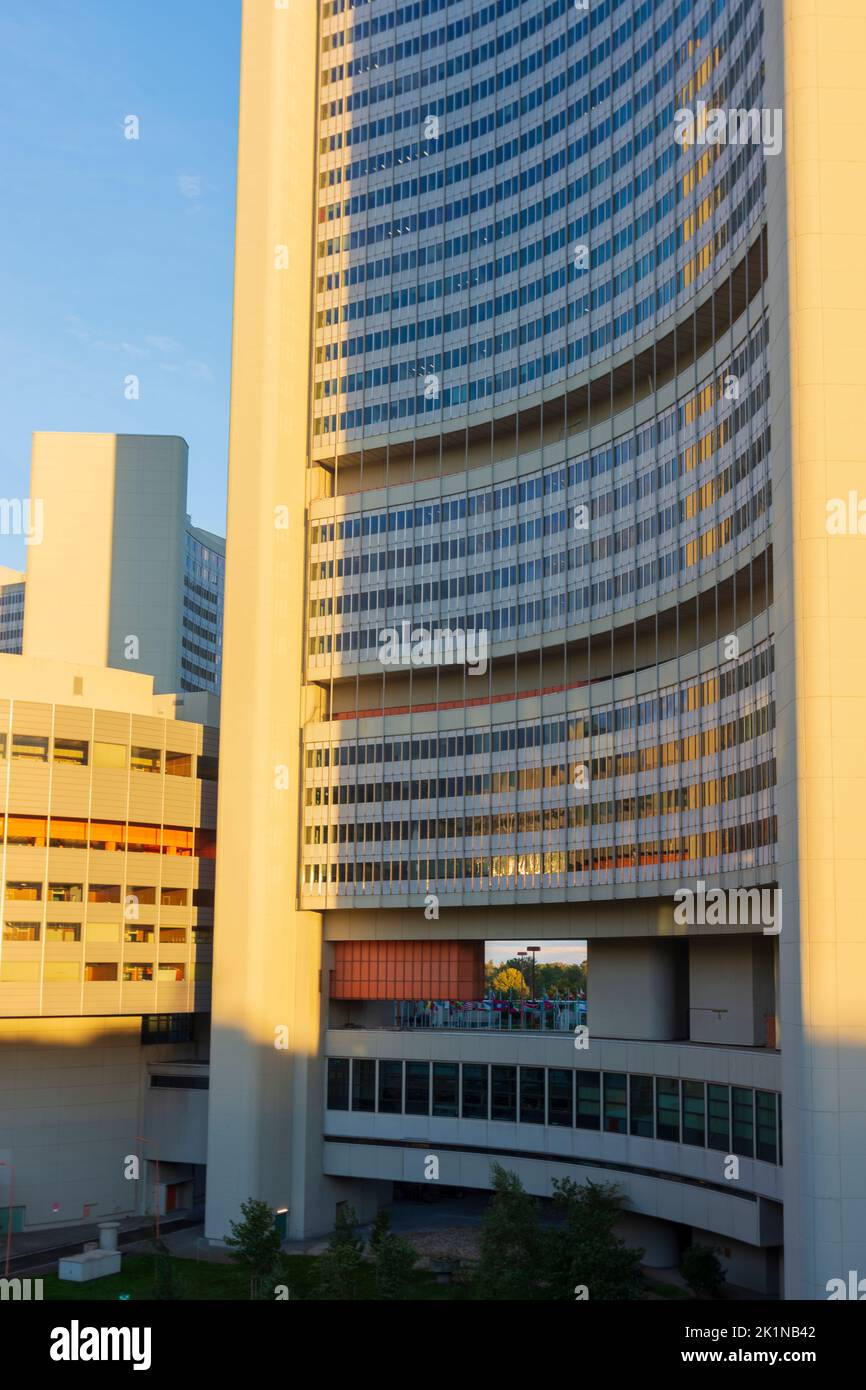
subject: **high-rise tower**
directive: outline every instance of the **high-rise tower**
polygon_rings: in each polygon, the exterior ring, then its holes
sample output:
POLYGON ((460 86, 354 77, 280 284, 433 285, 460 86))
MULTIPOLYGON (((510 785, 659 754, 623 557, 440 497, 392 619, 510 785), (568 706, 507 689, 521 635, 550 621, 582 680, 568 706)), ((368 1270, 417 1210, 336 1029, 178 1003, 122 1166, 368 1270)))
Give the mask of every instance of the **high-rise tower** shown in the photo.
POLYGON ((248 0, 244 7, 225 664, 223 702, 208 1234, 218 1239, 247 1195, 286 1209, 292 1234, 326 1229, 343 1194, 372 1205, 391 1181, 423 1182, 429 1154, 444 1184, 485 1187, 495 1158, 544 1196, 557 1176, 608 1174, 629 1196, 631 1235, 663 1266, 688 1239, 721 1244, 733 1282, 791 1297, 823 1297, 826 1281, 866 1265, 866 1103, 860 1085, 864 947, 854 809, 866 748, 858 656, 866 624, 856 490, 866 482, 854 415, 865 295, 843 254, 850 217, 844 173, 864 160, 833 72, 844 70, 845 102, 859 102, 864 21, 852 14, 819 15, 815 0, 429 0, 287 6, 248 0), (589 1039, 546 1028, 516 1033, 456 1003, 481 1002, 485 940, 588 941, 589 1039), (813 125, 825 101, 832 137, 813 125))

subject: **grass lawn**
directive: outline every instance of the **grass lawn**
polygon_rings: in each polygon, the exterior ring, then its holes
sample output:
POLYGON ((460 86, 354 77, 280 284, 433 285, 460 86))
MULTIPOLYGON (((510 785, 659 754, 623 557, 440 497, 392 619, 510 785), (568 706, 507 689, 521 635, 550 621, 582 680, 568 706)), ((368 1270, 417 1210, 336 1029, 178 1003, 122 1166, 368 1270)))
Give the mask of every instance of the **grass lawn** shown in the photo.
MULTIPOLYGON (((83 1284, 59 1280, 56 1275, 44 1275, 44 1299, 48 1301, 114 1301, 123 1293, 130 1295, 130 1301, 149 1301, 153 1299, 154 1279, 154 1259, 148 1254, 124 1254, 121 1273, 83 1284)), ((249 1298, 248 1280, 244 1272, 233 1265, 186 1259, 173 1259, 172 1263, 179 1298, 192 1301, 198 1300, 245 1301, 249 1298)), ((291 1298, 309 1298, 316 1257, 299 1255, 285 1256, 291 1298)), ((455 1288, 437 1284, 433 1275, 425 1271, 416 1271, 411 1279, 411 1300, 452 1300, 458 1292, 455 1288)), ((366 1266, 363 1270, 363 1298, 374 1298, 372 1271, 366 1266)))

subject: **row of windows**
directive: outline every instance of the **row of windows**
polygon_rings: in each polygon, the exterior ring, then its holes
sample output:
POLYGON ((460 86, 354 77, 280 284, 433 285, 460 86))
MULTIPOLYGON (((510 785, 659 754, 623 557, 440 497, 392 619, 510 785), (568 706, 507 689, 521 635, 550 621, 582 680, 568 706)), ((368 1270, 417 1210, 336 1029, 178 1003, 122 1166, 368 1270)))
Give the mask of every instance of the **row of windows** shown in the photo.
MULTIPOLYGON (((12 961, 4 958, 0 965, 0 983, 9 984, 37 983, 41 980, 47 983, 63 983, 70 984, 82 981, 82 970, 84 983, 105 983, 121 981, 125 983, 181 983, 186 980, 189 967, 183 962, 161 962, 157 964, 136 962, 120 963, 116 962, 44 961, 12 961)), ((210 981, 211 975, 211 964, 197 962, 190 972, 190 977, 200 982, 210 981)))
POLYGON ((777 816, 748 821, 743 819, 735 826, 699 833, 633 842, 590 846, 573 850, 532 851, 463 857, 371 860, 354 862, 306 863, 303 870, 304 889, 310 894, 321 893, 338 884, 364 888, 413 884, 412 892, 423 893, 447 884, 449 892, 565 887, 581 875, 607 876, 615 872, 624 872, 624 881, 633 881, 638 869, 685 865, 700 873, 700 863, 726 855, 748 855, 746 867, 773 862, 771 851, 778 838, 777 816))
MULTIPOLYGON (((134 771, 188 777, 193 775, 193 755, 188 752, 98 741, 91 743, 87 740, 33 735, 12 732, 9 756, 12 761, 52 762, 69 766, 85 767, 92 763, 95 768, 124 770, 128 767, 134 771)), ((214 760, 199 757, 199 777, 206 777, 214 760)), ((7 758, 7 734, 0 732, 0 759, 7 758)))
MULTIPOLYGON (((5 920, 3 924, 3 941, 25 943, 39 942, 42 938, 42 924, 38 922, 26 922, 5 920)), ((45 940, 53 943, 74 944, 81 943, 83 924, 48 922, 45 926, 45 940)), ((120 944, 121 930, 118 923, 86 923, 85 938, 87 944, 120 944)), ((123 941, 132 944, 151 944, 154 940, 155 932, 152 926, 127 925, 123 932, 123 941)), ((159 927, 157 940, 161 944, 175 945, 185 943, 187 939, 186 927, 159 927)), ((212 943, 212 928, 194 930, 193 939, 196 943, 207 944, 212 943)))
POLYGON ((688 1144, 773 1163, 781 1163, 781 1098, 774 1092, 684 1079, 594 1070, 471 1063, 328 1058, 327 1101, 328 1110, 473 1119, 574 1128, 688 1144))
POLYGON ((0 819, 0 832, 5 832, 6 844, 21 846, 101 850, 112 852, 124 851, 212 859, 215 855, 216 833, 214 829, 92 820, 53 816, 8 816, 0 819))
MULTIPOLYGON (((466 816, 414 817, 409 821, 401 819, 307 824, 304 836, 305 845, 369 844, 482 837, 539 835, 607 824, 615 825, 707 809, 775 788, 776 783, 775 758, 724 776, 644 794, 576 805, 466 816)), ((707 830, 703 853, 718 852, 710 849, 712 832, 707 830)), ((733 814, 740 816, 740 810, 734 807, 733 814)))
MULTIPOLYGON (((6 900, 32 901, 42 901, 44 887, 46 901, 51 902, 119 904, 122 896, 120 884, 88 884, 85 898, 83 883, 51 882, 45 885, 40 881, 32 882, 6 880, 6 900)), ((158 899, 161 906, 183 907, 188 905, 188 889, 184 887, 165 886, 158 889, 154 886, 129 886, 124 900, 127 905, 155 905, 158 899)))

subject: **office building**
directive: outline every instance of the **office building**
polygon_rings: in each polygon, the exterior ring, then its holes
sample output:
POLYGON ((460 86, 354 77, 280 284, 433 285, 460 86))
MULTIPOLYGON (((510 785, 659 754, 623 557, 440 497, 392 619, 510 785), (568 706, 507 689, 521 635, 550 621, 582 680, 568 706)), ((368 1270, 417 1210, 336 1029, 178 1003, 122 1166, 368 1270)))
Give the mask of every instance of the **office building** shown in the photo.
POLYGON ((177 437, 39 432, 33 436, 30 515, 39 518, 41 540, 28 545, 26 598, 22 649, 26 655, 84 662, 152 675, 157 693, 204 691, 219 694, 225 561, 225 540, 192 525, 187 510, 188 447, 177 437))
POLYGON ((822 1299, 829 1279, 866 1267, 863 850, 856 811, 866 763, 866 587, 856 497, 866 485, 859 420, 866 302, 852 222, 864 149, 859 126, 866 16, 804 0, 422 0, 279 7, 247 1, 243 23, 229 522, 230 561, 223 694, 207 1233, 219 1240, 247 1195, 269 1200, 296 1236, 328 1230, 341 1199, 368 1215, 396 1181, 423 1183, 429 1154, 444 1185, 484 1189, 497 1159, 544 1198, 560 1176, 618 1182, 629 1201, 628 1235, 665 1267, 693 1240, 721 1247, 729 1279, 758 1293, 822 1299), (572 1034, 412 1026, 412 1004, 479 994, 485 941, 588 942, 588 1047, 572 1034))

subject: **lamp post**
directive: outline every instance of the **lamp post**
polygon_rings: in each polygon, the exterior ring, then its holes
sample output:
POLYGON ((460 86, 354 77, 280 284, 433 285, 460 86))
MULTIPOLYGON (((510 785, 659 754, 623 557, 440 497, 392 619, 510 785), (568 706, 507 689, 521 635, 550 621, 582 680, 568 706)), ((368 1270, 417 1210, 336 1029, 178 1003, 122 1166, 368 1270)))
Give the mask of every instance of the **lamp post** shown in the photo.
POLYGON ((533 1001, 536 997, 535 986, 535 970, 536 954, 541 950, 540 946, 535 945, 533 946, 527 946, 526 950, 531 956, 532 965, 531 966, 531 990, 533 1001))

